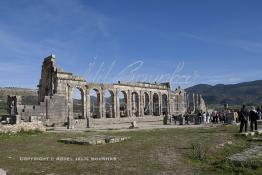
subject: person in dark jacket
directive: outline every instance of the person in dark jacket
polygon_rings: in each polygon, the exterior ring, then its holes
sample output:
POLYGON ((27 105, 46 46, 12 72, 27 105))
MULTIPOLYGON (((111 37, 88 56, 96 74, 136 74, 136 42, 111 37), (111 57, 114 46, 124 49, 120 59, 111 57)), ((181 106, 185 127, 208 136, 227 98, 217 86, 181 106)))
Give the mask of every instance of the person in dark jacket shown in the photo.
POLYGON ((203 123, 201 122, 202 116, 202 112, 199 112, 197 118, 198 116, 198 124, 199 124, 203 123))
POLYGON ((252 107, 252 110, 251 110, 249 115, 250 119, 250 128, 252 132, 253 130, 253 125, 255 125, 255 130, 257 130, 257 121, 259 117, 258 118, 258 113, 255 108, 256 107, 252 107))
POLYGON ((240 134, 243 130, 243 127, 245 127, 245 132, 247 132, 248 118, 249 114, 248 110, 247 110, 245 105, 243 105, 243 107, 241 109, 239 113, 240 127, 240 134))

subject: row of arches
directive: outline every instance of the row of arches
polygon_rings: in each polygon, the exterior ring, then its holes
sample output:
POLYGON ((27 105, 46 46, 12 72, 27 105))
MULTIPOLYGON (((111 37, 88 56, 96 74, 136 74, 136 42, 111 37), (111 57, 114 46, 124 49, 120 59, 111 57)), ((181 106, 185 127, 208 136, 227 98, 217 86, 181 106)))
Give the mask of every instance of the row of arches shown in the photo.
MULTIPOLYGON (((111 90, 104 90, 101 95, 101 92, 96 88, 89 90, 89 94, 87 97, 90 103, 87 106, 91 118, 100 118, 103 116, 107 118, 114 118, 118 116, 121 117, 127 117, 131 116, 136 117, 147 115, 159 116, 160 115, 168 112, 168 98, 167 94, 164 94, 144 92, 141 94, 135 91, 129 94, 123 90, 117 92, 119 93, 115 93, 111 90)), ((84 113, 85 111, 84 107, 85 105, 85 94, 81 88, 74 87, 72 90, 73 112, 73 118, 83 119, 85 115, 84 113)))

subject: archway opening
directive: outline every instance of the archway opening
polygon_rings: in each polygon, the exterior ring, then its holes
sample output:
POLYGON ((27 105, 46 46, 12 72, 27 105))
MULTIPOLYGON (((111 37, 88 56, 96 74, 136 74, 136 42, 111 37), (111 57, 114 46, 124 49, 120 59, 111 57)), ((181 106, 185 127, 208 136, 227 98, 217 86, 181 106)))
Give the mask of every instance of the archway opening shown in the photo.
POLYGON ((168 95, 164 94, 162 96, 162 112, 163 116, 164 114, 168 114, 168 103, 167 96, 168 95))
POLYGON ((114 104, 114 95, 112 91, 108 90, 107 89, 104 93, 105 104, 106 114, 106 118, 113 118, 115 117, 114 104))
POLYGON ((119 105, 120 117, 125 117, 129 116, 127 114, 127 95, 125 91, 120 91, 119 94, 118 99, 119 97, 119 105))
POLYGON ((137 92, 133 92, 132 95, 132 116, 134 116, 138 117, 139 115, 139 97, 137 92))
POLYGON ((100 94, 98 90, 97 89, 93 89, 91 90, 90 91, 90 116, 93 118, 101 118, 100 107, 100 94))
POLYGON ((154 93, 153 96, 153 115, 155 116, 159 116, 160 115, 159 111, 160 113, 159 106, 159 98, 158 94, 154 93))
POLYGON ((73 118, 76 119, 83 119, 84 117, 84 95, 82 90, 78 88, 74 87, 72 91, 73 105, 73 118))
POLYGON ((145 92, 144 95, 144 115, 149 115, 150 113, 150 109, 149 96, 147 92, 145 92))

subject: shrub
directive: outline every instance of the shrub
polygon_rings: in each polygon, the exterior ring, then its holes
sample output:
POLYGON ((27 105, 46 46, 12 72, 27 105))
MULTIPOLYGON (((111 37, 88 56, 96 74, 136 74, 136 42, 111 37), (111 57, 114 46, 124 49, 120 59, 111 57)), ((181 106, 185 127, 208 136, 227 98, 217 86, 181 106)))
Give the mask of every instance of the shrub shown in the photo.
POLYGON ((195 143, 191 145, 192 149, 192 153, 191 157, 193 160, 197 160, 201 161, 205 160, 206 156, 206 153, 204 149, 201 144, 197 143, 195 143))

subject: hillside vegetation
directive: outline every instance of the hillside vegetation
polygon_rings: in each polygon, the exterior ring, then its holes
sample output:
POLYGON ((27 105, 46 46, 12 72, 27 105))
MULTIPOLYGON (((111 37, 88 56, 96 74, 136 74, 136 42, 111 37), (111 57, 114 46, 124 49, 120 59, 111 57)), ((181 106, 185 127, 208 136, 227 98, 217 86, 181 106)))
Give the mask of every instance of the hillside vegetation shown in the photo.
POLYGON ((199 84, 186 89, 187 92, 191 94, 193 93, 197 93, 202 94, 203 97, 210 106, 227 104, 232 105, 236 105, 241 106, 239 105, 245 104, 250 106, 253 105, 258 106, 262 105, 262 80, 256 80, 258 81, 247 82, 236 84, 225 85, 223 84, 218 84, 214 86, 209 85, 205 84, 199 84))

